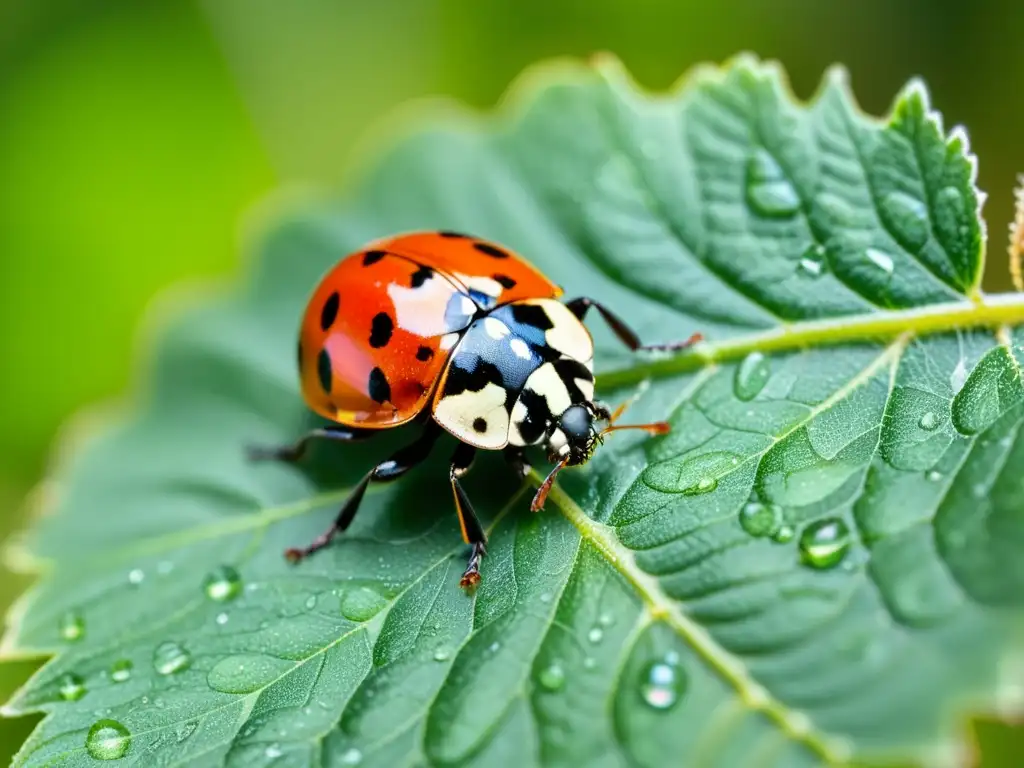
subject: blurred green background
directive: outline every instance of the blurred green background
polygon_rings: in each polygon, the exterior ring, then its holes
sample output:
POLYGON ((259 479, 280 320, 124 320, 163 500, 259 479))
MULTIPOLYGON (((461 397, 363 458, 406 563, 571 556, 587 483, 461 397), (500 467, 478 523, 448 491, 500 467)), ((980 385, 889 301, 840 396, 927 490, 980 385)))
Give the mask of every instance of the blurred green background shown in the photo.
MULTIPOLYGON (((611 51, 649 88, 665 88, 696 61, 721 61, 744 49, 784 63, 799 98, 811 96, 828 64, 847 65, 858 101, 867 112, 884 115, 898 89, 913 75, 923 76, 947 125, 964 124, 980 159, 979 184, 990 196, 984 210, 990 233, 986 289, 1007 290, 1006 235, 1016 174, 1024 169, 1024 100, 1010 96, 1024 85, 1024 4, 1014 0, 969 3, 944 0, 776 0, 770 3, 735 0, 517 0, 332 0, 147 0, 1 0, 0 5, 0 419, 0 538, 23 524, 23 496, 42 475, 57 428, 81 406, 121 396, 130 380, 139 319, 156 292, 183 279, 230 276, 240 263, 239 230, 244 212, 281 184, 338 184, 380 115, 409 98, 452 95, 476 107, 491 107, 520 70, 541 58, 611 51)), ((985 766, 1020 765, 1024 734, 990 721, 981 728, 985 766)), ((5 765, 33 723, 0 720, 0 755, 5 765)), ((31 662, 0 666, 0 699, 4 699, 33 669, 31 662)), ((0 608, 27 586, 23 579, 1 576, 0 608)))

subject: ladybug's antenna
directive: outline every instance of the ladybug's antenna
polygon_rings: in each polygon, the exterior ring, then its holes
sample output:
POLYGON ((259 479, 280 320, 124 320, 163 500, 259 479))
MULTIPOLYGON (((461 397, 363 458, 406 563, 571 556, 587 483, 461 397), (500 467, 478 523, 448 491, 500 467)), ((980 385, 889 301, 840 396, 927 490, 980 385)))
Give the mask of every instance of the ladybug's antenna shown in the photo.
POLYGON ((645 424, 615 425, 613 424, 603 429, 598 435, 598 438, 610 432, 621 430, 636 429, 644 430, 653 435, 662 435, 667 434, 670 430, 670 426, 667 422, 662 421, 645 424))

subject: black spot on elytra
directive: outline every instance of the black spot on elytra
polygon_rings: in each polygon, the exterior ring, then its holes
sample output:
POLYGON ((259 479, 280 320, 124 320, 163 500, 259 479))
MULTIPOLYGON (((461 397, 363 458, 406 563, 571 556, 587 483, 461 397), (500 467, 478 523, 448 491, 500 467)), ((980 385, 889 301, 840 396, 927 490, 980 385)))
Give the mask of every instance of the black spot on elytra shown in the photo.
POLYGON ((419 288, 429 279, 433 276, 434 271, 428 267, 420 266, 412 275, 410 281, 411 288, 419 288))
POLYGON ((332 326, 336 319, 340 304, 340 295, 335 290, 326 300, 322 308, 320 320, 321 327, 323 331, 327 331, 332 326))
POLYGON ((534 304, 513 304, 511 307, 513 317, 516 322, 532 326, 541 330, 548 330, 554 327, 550 318, 542 307, 534 304))
POLYGON ((376 250, 369 250, 364 253, 362 263, 364 267, 369 266, 381 260, 386 255, 386 251, 376 250))
POLYGON ((487 424, 486 420, 480 417, 474 419, 472 425, 474 430, 479 433, 484 433, 487 429, 487 424))
POLYGON ((515 287, 516 281, 512 278, 502 274, 496 274, 491 277, 500 284, 506 289, 511 289, 515 287))
POLYGON ((429 347, 425 346, 421 346, 417 349, 416 356, 417 360, 425 362, 430 360, 434 354, 433 350, 429 347))
POLYGON ((503 259, 509 257, 508 252, 491 244, 483 242, 474 242, 473 247, 478 251, 494 258, 499 258, 503 259))
POLYGON ((368 380, 368 393, 371 399, 379 403, 390 400, 391 396, 390 386, 384 373, 378 366, 371 370, 368 380))
POLYGON ((324 391, 329 394, 331 392, 332 380, 332 365, 330 356, 326 349, 321 349, 318 358, 317 366, 320 383, 324 391))
POLYGON ((468 235, 459 232, 448 230, 442 230, 437 233, 440 237, 449 238, 468 238, 468 235))
POLYGON ((371 334, 369 340, 371 347, 377 348, 381 348, 387 345, 391 339, 394 328, 393 322, 390 316, 385 312, 380 312, 373 317, 371 327, 371 334))
POLYGON ((541 438, 545 432, 548 424, 553 418, 546 399, 533 390, 527 388, 522 391, 520 398, 526 410, 526 417, 518 426, 521 435, 525 443, 532 444, 541 438))

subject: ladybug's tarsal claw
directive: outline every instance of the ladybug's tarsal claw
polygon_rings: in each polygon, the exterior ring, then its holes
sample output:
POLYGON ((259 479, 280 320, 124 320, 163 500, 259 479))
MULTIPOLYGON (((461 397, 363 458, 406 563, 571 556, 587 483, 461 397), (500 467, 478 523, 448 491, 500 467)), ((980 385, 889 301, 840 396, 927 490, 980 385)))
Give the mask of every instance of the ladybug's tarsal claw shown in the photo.
POLYGON ((482 558, 486 553, 486 548, 485 544, 481 542, 473 545, 473 548, 463 575, 460 580, 460 586, 467 591, 474 591, 481 581, 481 577, 479 572, 480 562, 482 558))

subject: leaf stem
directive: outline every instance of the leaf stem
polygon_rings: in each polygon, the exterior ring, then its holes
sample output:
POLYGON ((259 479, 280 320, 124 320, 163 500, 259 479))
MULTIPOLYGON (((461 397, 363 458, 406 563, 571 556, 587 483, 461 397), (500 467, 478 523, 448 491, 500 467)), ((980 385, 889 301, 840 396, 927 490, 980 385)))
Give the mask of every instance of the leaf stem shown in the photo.
POLYGON ((681 354, 653 359, 636 365, 600 372, 598 378, 601 387, 616 388, 635 384, 645 379, 671 376, 696 370, 711 363, 739 359, 752 352, 788 351, 813 346, 820 347, 852 342, 887 339, 905 332, 918 336, 974 328, 993 328, 1024 323, 1024 293, 1006 293, 980 297, 977 302, 942 303, 908 310, 885 311, 854 317, 849 316, 781 325, 768 331, 721 340, 701 342, 681 354))

